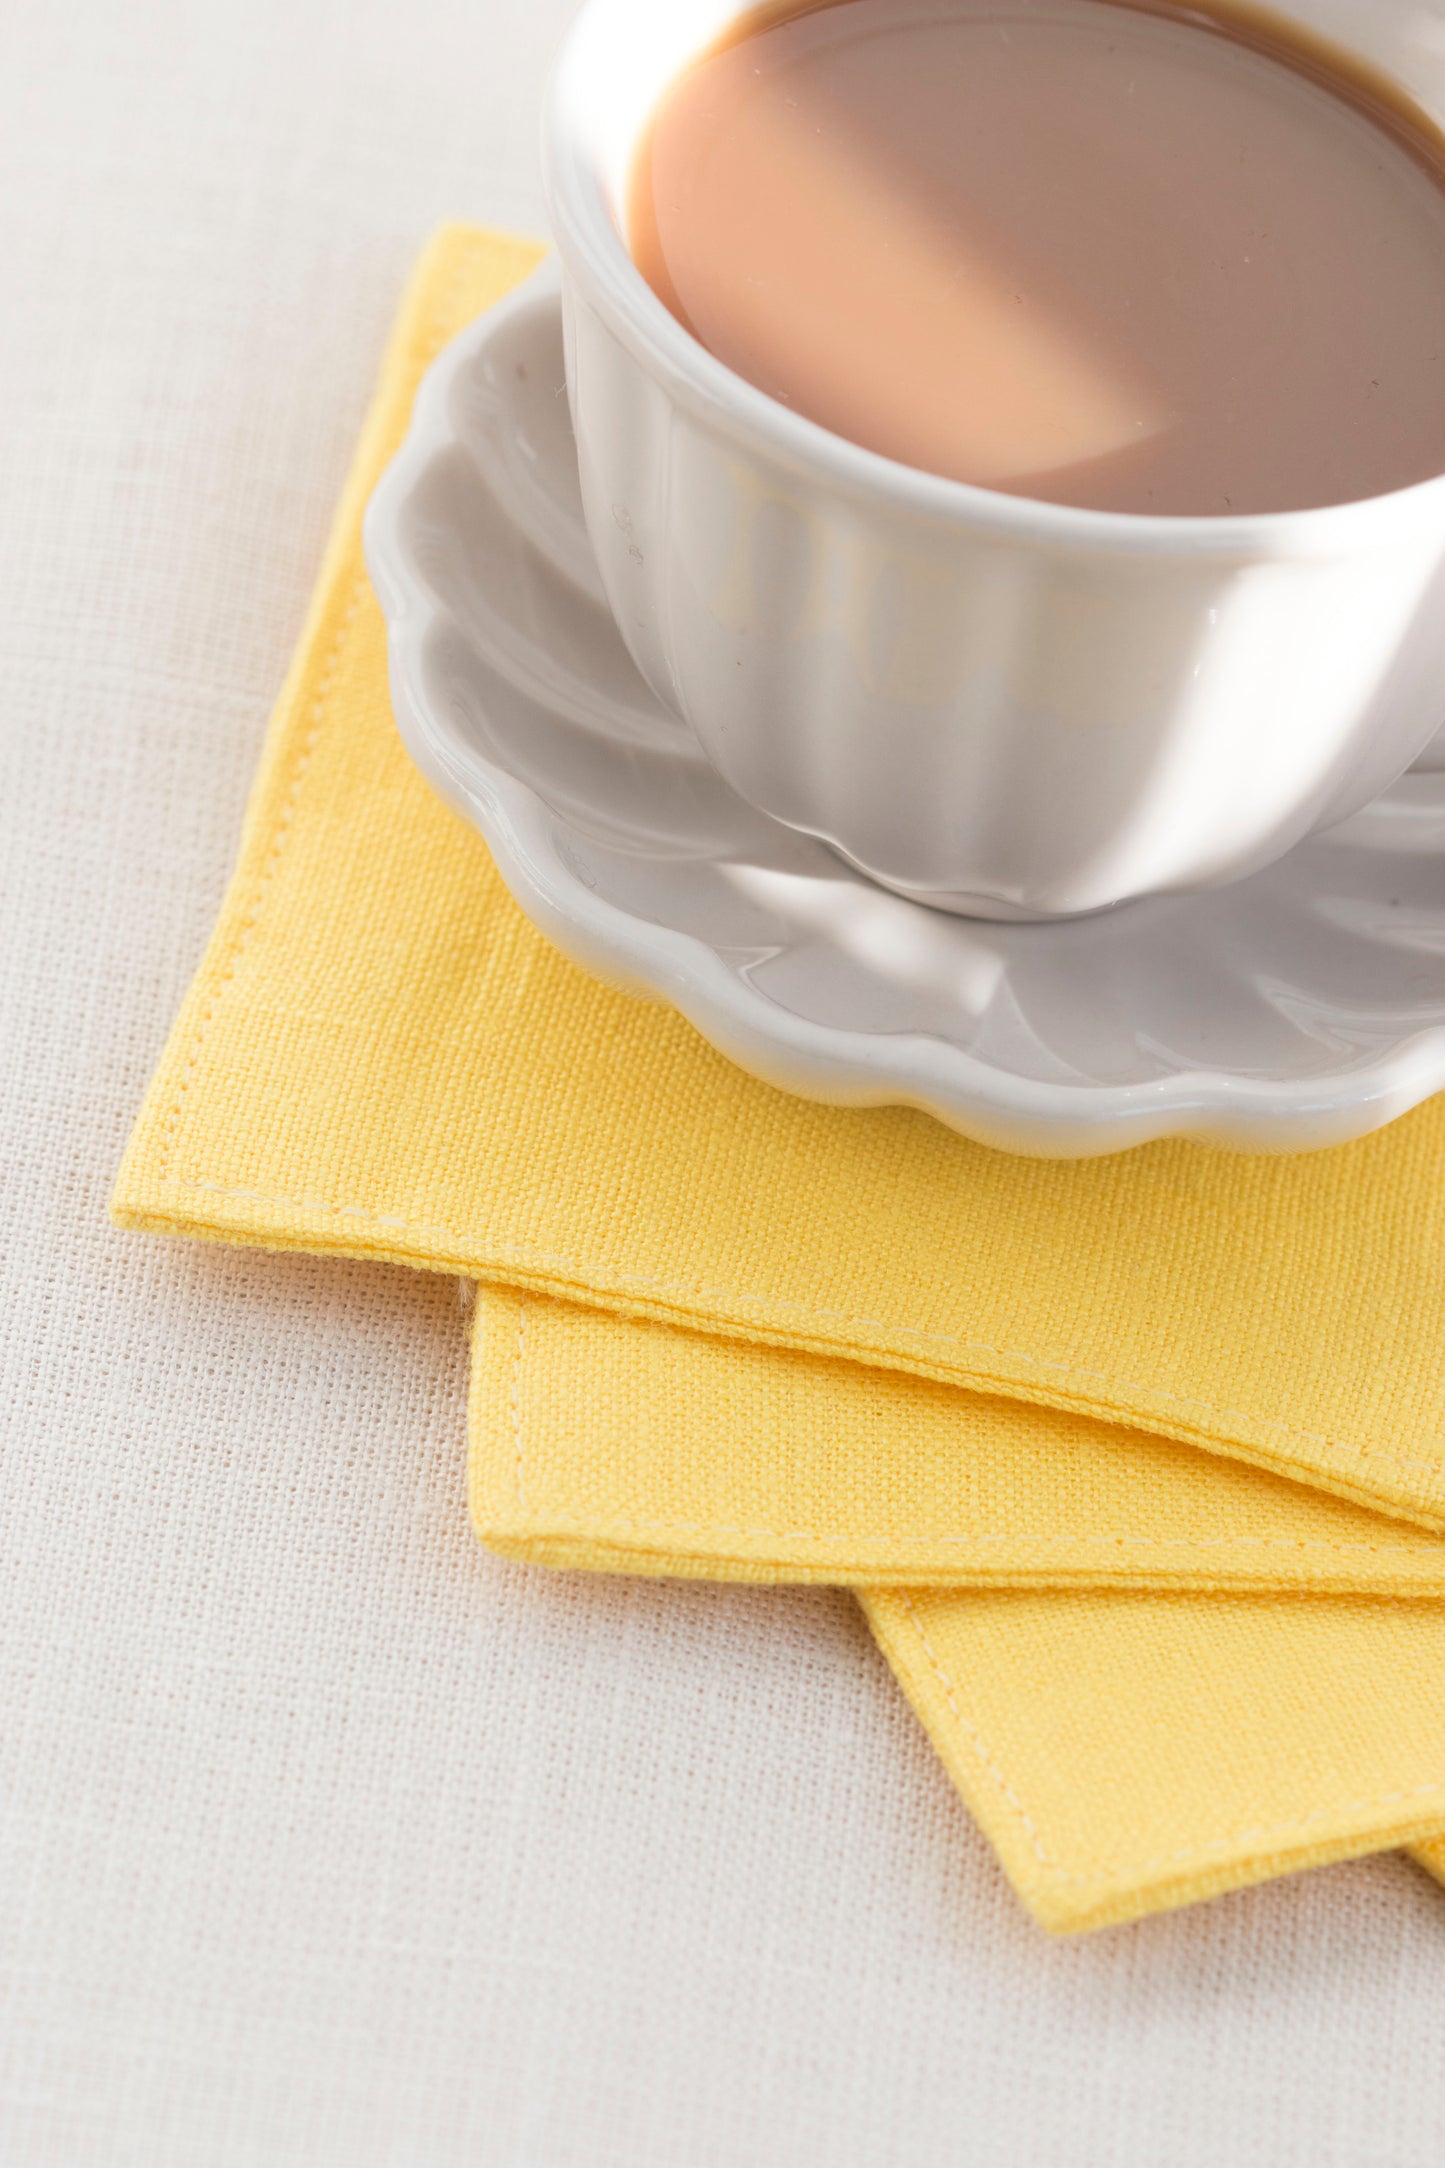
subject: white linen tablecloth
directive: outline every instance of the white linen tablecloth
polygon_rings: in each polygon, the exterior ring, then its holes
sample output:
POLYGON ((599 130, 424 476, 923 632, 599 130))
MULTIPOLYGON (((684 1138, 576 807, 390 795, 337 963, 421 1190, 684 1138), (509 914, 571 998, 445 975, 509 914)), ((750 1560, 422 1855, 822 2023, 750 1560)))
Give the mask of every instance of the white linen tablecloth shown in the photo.
POLYGON ((1445 1896, 1398 1856, 1314 1875, 1073 1946, 1052 1946, 1019 1911, 845 1597, 549 1578, 485 1558, 463 1517, 463 1322, 454 1286, 389 1269, 208 1252, 111 1232, 104 1202, 129 1121, 223 891, 251 772, 403 278, 429 228, 450 215, 536 230, 535 107, 562 0, 12 0, 0 13, 0 1372, 0 2161, 4 2168, 476 2168, 1109 2168, 1434 2168, 1445 2156, 1445 1896))

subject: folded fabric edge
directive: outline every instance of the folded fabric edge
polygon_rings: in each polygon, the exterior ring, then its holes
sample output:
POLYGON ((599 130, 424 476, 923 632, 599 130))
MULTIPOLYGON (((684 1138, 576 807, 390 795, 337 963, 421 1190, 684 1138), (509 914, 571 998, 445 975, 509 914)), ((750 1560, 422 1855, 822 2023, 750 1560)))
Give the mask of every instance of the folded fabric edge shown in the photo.
POLYGON ((1252 1466, 1434 1534, 1445 1534, 1445 1514, 1372 1465, 1369 1453, 1321 1440, 1321 1448, 1372 1466, 1368 1482, 1268 1442, 1264 1427, 1243 1416, 1238 1434, 1178 1416, 1146 1393, 1128 1405, 1094 1392, 1042 1385, 1018 1372, 916 1357, 887 1343, 785 1328, 760 1315, 647 1296, 620 1285, 611 1269, 600 1266, 590 1279, 571 1266, 565 1271, 442 1226, 411 1227, 405 1217, 302 1198, 284 1202, 196 1183, 156 1182, 148 1169, 137 1129, 111 1201, 111 1217, 120 1228, 284 1251, 296 1249, 446 1272, 621 1316, 653 1320, 694 1333, 749 1341, 928 1379, 952 1387, 1114 1423, 1252 1466))
POLYGON ((525 277, 547 253, 545 244, 452 222, 434 230, 415 263, 393 319, 371 399, 336 508, 301 632, 272 711, 248 800, 235 867, 205 953, 174 1021, 125 1149, 109 1202, 109 1217, 121 1230, 174 1235, 266 1250, 350 1255, 437 1269, 427 1257, 378 1242, 333 1243, 315 1229, 316 1206, 308 1201, 282 1212, 279 1224, 256 1220, 259 1201, 231 1195, 211 1210, 209 1196, 192 1210, 180 1200, 188 1187, 165 1174, 178 1106, 187 1088, 194 1052, 247 935, 271 872, 272 836, 284 836, 289 823, 288 792, 306 759, 312 703, 306 697, 319 658, 342 637, 363 595, 372 596, 362 557, 361 524, 371 490, 404 430, 416 379, 458 327, 454 320, 459 282, 487 262, 497 298, 525 277))
MULTIPOLYGON (((1330 1594, 1437 1598, 1445 1593, 1445 1545, 1431 1538, 1392 1540, 1396 1524, 1368 1515, 1330 1539, 1317 1526, 1276 1523, 1271 1534, 1213 1525, 1212 1534, 1166 1533, 1150 1527, 1147 1505, 1136 1528, 1075 1522, 1056 1499, 1031 1528, 1003 1522, 995 1506, 978 1506, 967 1472, 961 1470, 948 1526, 907 1533, 891 1522, 830 1528, 775 1484, 765 1501, 668 1514, 646 1472, 664 1444, 647 1423, 659 1386, 644 1387, 607 1459, 619 1477, 599 1495, 600 1476, 558 1487, 533 1433, 547 1434, 546 1349, 557 1359, 556 1332, 624 1358, 635 1387, 661 1344, 710 1363, 708 1392, 748 1399, 745 1366, 765 1353, 754 1346, 486 1284, 477 1287, 468 1409, 468 1491, 474 1530, 486 1548, 520 1562, 557 1568, 685 1578, 847 1586, 1330 1594)), ((904 1419, 918 1385, 898 1374, 787 1351, 765 1352, 770 1373, 809 1379, 810 1392, 867 1389, 874 1421, 904 1419)), ((1319 1501, 1282 1479, 1171 1443, 1164 1448, 1213 1471, 1211 1481, 1249 1496, 1261 1481, 1312 1511, 1319 1501)), ((965 1422, 989 1406, 1019 1420, 1018 1405, 929 1384, 924 1391, 965 1422)), ((737 1434, 734 1450, 775 1467, 776 1442, 737 1434)), ((799 1409, 791 1402, 768 1409, 767 1422, 797 1425, 799 1409)), ((1073 1420, 1033 1410, 1030 1425, 1073 1420)), ((823 1422, 836 1448, 847 1428, 823 1422)), ((605 1404, 608 1372, 598 1371, 594 1382, 605 1404)), ((1113 1433, 1127 1465, 1128 1435, 1113 1433)), ((1020 1447, 1027 1454, 1043 1441, 1035 1434, 1020 1447)))
POLYGON ((1435 1879, 1445 1884, 1445 1819, 1438 1802, 1412 1815, 1400 1801, 1338 1816, 1333 1827, 1309 1838, 1292 1829, 1286 1842, 1269 1829, 1243 1831, 1214 1847, 1192 1848, 1187 1860, 1155 1860, 1114 1875, 1077 1875, 1044 1856, 1028 1812, 957 1709, 946 1704, 907 1592, 879 1591, 859 1595, 874 1638, 953 1782, 997 1854, 1010 1883, 1032 1917, 1051 1934, 1066 1936, 1120 1925, 1294 1873, 1386 1850, 1407 1849, 1435 1879))
MULTIPOLYGON (((1283 1875, 1382 1850, 1405 1849, 1440 1886, 1445 1886, 1445 1815, 1424 1814, 1406 1825, 1379 1826, 1378 1816, 1312 1841, 1221 1858, 1209 1866, 1122 1876, 1098 1883, 1041 1870, 1017 1808, 969 1749, 965 1735, 940 1703, 939 1689, 907 1620, 907 1588, 874 1583, 869 1587, 829 1566, 814 1573, 736 1560, 726 1571, 712 1558, 685 1559, 674 1550, 581 1544, 571 1535, 557 1541, 479 1530, 488 1547, 516 1561, 558 1569, 637 1573, 648 1577, 850 1586, 858 1597, 877 1644, 955 1785, 994 1848, 1015 1891, 1033 1918, 1051 1934, 1068 1936, 1120 1925, 1283 1875)), ((1056 1575, 993 1585, 1059 1587, 1056 1575)), ((304 1246, 294 1243, 249 1245, 294 1250, 304 1246)), ((1142 1584, 1156 1591, 1166 1584, 1153 1576, 1142 1584)), ((1097 1585, 1140 1586, 1134 1579, 1097 1585)), ((1366 1593, 1390 1593, 1377 1582, 1366 1593)), ((1221 1593, 1242 1593, 1236 1584, 1221 1593)))
POLYGON ((274 707, 260 763, 249 797, 235 874, 243 875, 247 859, 274 824, 273 789, 277 764, 285 758, 283 721, 295 712, 330 610, 352 562, 359 554, 361 522, 370 494, 397 438, 399 411, 410 407, 410 383, 451 331, 445 307, 431 301, 440 280, 449 285, 447 272, 486 253, 509 267, 508 285, 531 269, 545 252, 544 245, 486 234, 461 222, 449 222, 431 233, 412 269, 392 321, 374 387, 331 524, 303 626, 274 707))
POLYGON ((1445 1836, 1424 1841, 1408 1847, 1412 1857, 1437 1882, 1445 1887, 1445 1836))
MULTIPOLYGON (((1286 1826, 1238 1828, 1228 1840, 1187 1846, 1173 1858, 1143 1860, 1107 1874, 1071 1874, 1057 1836, 1042 1842, 1016 1787, 995 1758, 979 1755, 966 1709, 949 1705, 936 1665, 921 1661, 918 1634, 890 1630, 891 1611, 906 1622, 911 1597, 927 1606, 947 1590, 1016 1586, 1055 1593, 1082 1585, 1040 1546, 1036 1572, 929 1578, 927 1591, 870 1581, 856 1549, 819 1560, 814 1536, 800 1532, 793 1554, 765 1557, 762 1537, 737 1528, 728 1533, 729 1556, 699 1545, 697 1529, 655 1523, 644 1542, 634 1522, 563 1512, 538 1504, 535 1469, 525 1456, 527 1399, 523 1321, 536 1307, 532 1301, 494 1299, 479 1288, 474 1321, 468 1466, 473 1523, 488 1546, 529 1565, 676 1578, 846 1585, 858 1592, 885 1655, 961 1793, 1000 1852, 1022 1902, 1053 1933, 1072 1934, 1143 1917, 1246 1885, 1375 1850, 1396 1849, 1421 1832, 1435 1837, 1445 1825, 1435 1784, 1427 1797, 1386 1797, 1369 1808, 1331 1807, 1318 1820, 1306 1809, 1286 1826), (808 1546, 815 1552, 806 1564, 797 1555, 808 1546)), ((1168 1577, 1138 1578, 1151 1597, 1171 1587, 1168 1577)), ((1392 1592, 1369 1582, 1340 1592, 1376 1597, 1392 1592)), ((1289 1594, 1274 1577, 1257 1592, 1274 1598, 1289 1594)), ((1216 1591, 1227 1598, 1248 1592, 1222 1583, 1216 1591)), ((1101 1573, 1092 1586, 1117 1586, 1101 1573)), ((587 1489, 585 1454, 578 1470, 587 1489)), ((1300 1594, 1325 1594, 1316 1584, 1300 1594)))
POLYGON ((1392 1573, 1371 1577, 1347 1566, 1322 1568, 1291 1557, 1265 1568, 1222 1572, 1202 1558, 1194 1565, 1143 1563, 1125 1568, 1102 1557, 1080 1563, 1077 1545, 1069 1556, 1047 1539, 1016 1545, 1006 1565, 957 1547, 950 1557, 931 1553, 925 1544, 894 1556, 885 1547, 860 1553, 857 1545, 815 1546, 808 1560, 785 1548, 787 1535, 750 1537, 744 1530, 708 1541, 678 1524, 662 1524, 650 1541, 640 1537, 635 1525, 614 1528, 579 1516, 568 1526, 542 1513, 517 1520, 501 1517, 479 1488, 474 1472, 468 1490, 474 1533, 487 1551, 518 1563, 562 1570, 770 1585, 833 1586, 855 1589, 1052 1590, 1257 1595, 1363 1596, 1434 1600, 1445 1598, 1445 1576, 1437 1566, 1414 1576, 1392 1573))
POLYGON ((270 1200, 217 1194, 215 1205, 182 1206, 171 1188, 161 1191, 147 1173, 139 1128, 122 1166, 110 1204, 110 1218, 121 1229, 283 1252, 298 1250, 455 1274, 484 1284, 511 1287, 617 1316, 649 1319, 695 1333, 749 1341, 926 1378, 946 1385, 1081 1414, 1177 1441, 1326 1493, 1431 1534, 1445 1534, 1445 1515, 1424 1508, 1386 1480, 1363 1484, 1290 1455, 1262 1449, 1245 1438, 1231 1442, 1194 1424, 1148 1418, 1099 1400, 971 1376, 953 1367, 870 1353, 850 1344, 728 1323, 689 1306, 641 1300, 517 1262, 488 1266, 444 1229, 431 1230, 426 1248, 385 1228, 385 1215, 335 1211, 318 1201, 278 1207, 270 1200), (367 1220, 379 1229, 373 1235, 362 1231, 367 1220))
MULTIPOLYGON (((1093 1556, 1043 1539, 1004 1566, 985 1556, 915 1547, 859 1551, 841 1544, 804 1562, 773 1533, 703 1531, 671 1524, 640 1538, 636 1526, 600 1518, 562 1517, 507 1501, 486 1481, 481 1426, 494 1418, 482 1401, 489 1388, 481 1364, 472 1364, 468 1480, 471 1517, 478 1540, 490 1551, 513 1561, 558 1569, 637 1574, 644 1577, 731 1580, 756 1584, 894 1587, 1131 1589, 1263 1594, 1284 1591, 1445 1599, 1445 1556, 1425 1546, 1403 1566, 1388 1570, 1274 1550, 1267 1568, 1222 1569, 1203 1549, 1191 1559, 1123 1567, 1104 1545, 1093 1556)), ((445 1270, 371 1245, 322 1247, 303 1230, 285 1241, 269 1235, 223 1231, 134 1208, 118 1187, 109 1216, 122 1229, 284 1253, 343 1254, 360 1261, 396 1263, 415 1269, 445 1270)), ((512 1288, 516 1282, 486 1277, 480 1284, 512 1288)), ((1367 1496, 1349 1501, 1375 1511, 1377 1502, 1367 1496)), ((1335 1490, 1315 1479, 1308 1488, 1335 1490)))

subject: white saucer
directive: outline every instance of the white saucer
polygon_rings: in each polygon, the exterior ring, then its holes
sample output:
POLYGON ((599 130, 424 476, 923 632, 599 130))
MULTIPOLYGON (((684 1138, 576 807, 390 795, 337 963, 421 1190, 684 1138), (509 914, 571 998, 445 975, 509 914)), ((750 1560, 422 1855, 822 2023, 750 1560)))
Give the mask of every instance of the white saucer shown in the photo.
POLYGON ((389 623, 392 698, 407 747, 432 784, 484 834, 520 907, 571 957, 610 980, 672 1001, 717 1048, 769 1082, 811 1097, 849 1104, 911 1103, 988 1145, 1041 1156, 1091 1156, 1178 1134, 1242 1150, 1301 1150, 1350 1141, 1378 1128, 1445 1085, 1445 774, 1411 776, 1366 813, 1244 884, 1200 895, 1152 900, 1063 926, 1006 926, 950 918, 883 892, 824 848, 753 811, 724 784, 640 680, 609 618, 581 520, 554 275, 547 269, 458 337, 427 375, 406 443, 377 490, 366 520, 367 559, 389 623))

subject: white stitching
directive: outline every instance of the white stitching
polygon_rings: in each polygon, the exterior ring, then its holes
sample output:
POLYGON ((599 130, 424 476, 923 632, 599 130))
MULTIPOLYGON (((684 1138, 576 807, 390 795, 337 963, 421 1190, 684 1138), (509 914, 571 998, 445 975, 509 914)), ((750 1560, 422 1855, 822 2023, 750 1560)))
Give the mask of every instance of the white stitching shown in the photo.
POLYGON ((346 637, 360 603, 366 582, 364 571, 358 575, 331 644, 313 702, 311 724, 303 740, 262 869, 220 979, 201 1016, 163 1135, 157 1178, 166 1180, 187 1094, 217 1006, 249 944, 288 839, 301 788, 319 736, 346 637))
MULTIPOLYGON (((524 1353, 526 1298, 517 1292, 518 1331, 509 1393, 516 1460, 515 1492, 524 1511, 544 1513, 549 1527, 563 1526, 589 1534, 595 1541, 605 1541, 609 1534, 723 1536, 778 1543, 847 1544, 856 1548, 857 1539, 846 1532, 819 1533, 803 1529, 784 1530, 660 1519, 640 1519, 608 1512, 585 1516, 550 1507, 534 1507, 525 1485, 521 1378, 524 1353)), ((1431 1560, 1445 1571, 1445 1548, 1427 1539, 1389 1545, 1322 1539, 1299 1539, 1236 1535, 1213 1538, 1165 1538, 1094 1531, 1068 1536, 1029 1537, 1007 1532, 954 1535, 897 1536, 886 1539, 891 1548, 913 1547, 925 1553, 938 1548, 960 1548, 1037 1543, 1075 1547, 1095 1542, 1157 1550, 1176 1548, 1191 1551, 1245 1547, 1352 1553, 1431 1560)))
POLYGON ((519 1297, 517 1305, 517 1330, 515 1354, 512 1369, 511 1396, 512 1421, 515 1445, 515 1487, 519 1505, 525 1510, 531 1510, 524 1477, 524 1458, 521 1389, 522 1368, 525 1354, 526 1307, 524 1298, 519 1297))
MULTIPOLYGON (((300 790, 322 727, 345 642, 368 582, 364 566, 357 576, 327 654, 313 700, 311 724, 304 739, 253 896, 218 983, 201 1016, 189 1056, 163 1134, 157 1178, 164 1182, 180 1124, 185 1099, 217 1005, 251 939, 288 837, 300 790)), ((495 249, 481 236, 460 247, 447 283, 434 308, 428 332, 429 351, 433 357, 456 328, 455 319, 465 278, 495 249)))
MULTIPOLYGON (((895 1601, 911 1625, 958 1726, 991 1783, 1011 1807, 1038 1862, 1053 1882, 1079 1888, 1114 1884, 1239 1844, 1265 1841, 1303 1829, 1314 1821, 1438 1795, 1443 1787, 1436 1783, 1316 1810, 1288 1822, 1267 1826, 1251 1827, 1137 1863, 1129 1869, 1127 1877, 1116 1870, 1084 1875, 1070 1872, 1045 1849, 1038 1827, 992 1754, 977 1726, 963 1712, 953 1679, 936 1652, 912 1597, 906 1591, 895 1594, 895 1601)), ((519 1295, 517 1348, 513 1369, 512 1409, 517 1448, 518 1490, 522 1496, 523 1423, 520 1385, 526 1300, 519 1295)))
POLYGON ((1445 1786, 1439 1782, 1312 1810, 1307 1814, 1282 1823, 1250 1827, 1133 1864, 1125 1871, 1113 1870, 1085 1875, 1067 1872, 1042 1849, 1036 1827, 989 1754, 977 1729, 962 1715, 951 1678, 935 1653, 911 1598, 906 1593, 897 1595, 898 1606, 907 1614, 955 1717, 969 1738, 983 1768, 1018 1813, 1036 1857, 1054 1880, 1077 1887, 1122 1885, 1139 1876, 1239 1844, 1266 1841, 1299 1831, 1313 1822, 1440 1795, 1445 1786))
POLYGON ((1041 1865, 1055 1878, 1068 1881, 1076 1880, 1044 1848, 1037 1829, 1022 1801, 1013 1790, 987 1748, 980 1733, 962 1713, 951 1678, 937 1657, 912 1599, 906 1593, 899 1596, 898 1602, 908 1617, 932 1667, 957 1722, 968 1739, 980 1764, 995 1786, 1013 1808, 1041 1865))
MULTIPOLYGON (((1333 1452, 1438 1476, 1445 1472, 1445 1462, 1418 1460, 1344 1442, 1273 1419, 1174 1394, 1148 1384, 954 1336, 849 1313, 815 1308, 798 1301, 747 1294, 685 1281, 661 1281, 645 1275, 611 1272, 606 1276, 619 1288, 631 1287, 658 1295, 687 1295, 698 1299, 744 1304, 760 1309, 793 1312, 808 1318, 910 1337, 971 1354, 981 1354, 1059 1374, 1061 1378, 1101 1385, 1115 1392, 1135 1392, 1178 1409, 1200 1411, 1218 1421, 1252 1425, 1333 1452)), ((170 1187, 280 1208, 370 1220, 376 1226, 462 1244, 487 1245, 491 1259, 585 1274, 590 1268, 575 1259, 547 1252, 529 1243, 490 1244, 488 1236, 464 1232, 443 1223, 418 1223, 358 1205, 336 1205, 324 1199, 282 1196, 170 1176, 170 1187)))
MULTIPOLYGON (((1262 1547, 1391 1556, 1434 1561, 1445 1578, 1445 1549, 1423 1541, 1417 1546, 1354 1544, 1319 1540, 1230 1536, 1211 1539, 1161 1538, 1117 1535, 1106 1530, 1065 1536, 1051 1534, 1041 1537, 1010 1533, 987 1533, 956 1535, 897 1536, 881 1539, 889 1547, 915 1547, 926 1554, 934 1547, 967 1548, 995 1545, 1077 1546, 1098 1543, 1154 1549, 1179 1548, 1189 1551, 1239 1547, 1262 1547)), ((639 1534, 715 1535, 784 1543, 846 1544, 856 1549, 859 1539, 846 1531, 819 1533, 801 1529, 779 1530, 728 1524, 630 1518, 605 1512, 588 1517, 525 1502, 529 1509, 546 1514, 548 1524, 589 1532, 602 1541, 610 1532, 621 1530, 639 1534)))

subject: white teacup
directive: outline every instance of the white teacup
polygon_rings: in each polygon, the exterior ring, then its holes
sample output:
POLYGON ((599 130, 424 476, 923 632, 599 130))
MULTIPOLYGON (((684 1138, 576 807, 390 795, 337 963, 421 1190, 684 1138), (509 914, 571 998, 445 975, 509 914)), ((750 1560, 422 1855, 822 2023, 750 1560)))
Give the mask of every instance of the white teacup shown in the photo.
MULTIPOLYGON (((548 99, 543 148, 551 216, 563 270, 567 369, 588 527, 618 629, 651 687, 690 724, 715 765, 744 798, 788 825, 820 837, 885 887, 948 910, 998 918, 1045 918, 1089 912, 1144 894, 1219 885, 1243 877, 1368 803, 1414 763, 1445 721, 1445 478, 1343 508, 1237 519, 1132 517, 1026 501, 912 470, 842 439, 762 394, 707 353, 658 302, 629 257, 622 228, 626 178, 634 146, 653 104, 680 66, 743 11, 734 0, 586 0, 560 55, 548 99)), ((1295 0, 1279 9, 1387 66, 1428 108, 1445 109, 1445 12, 1420 0, 1295 0)))

